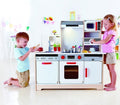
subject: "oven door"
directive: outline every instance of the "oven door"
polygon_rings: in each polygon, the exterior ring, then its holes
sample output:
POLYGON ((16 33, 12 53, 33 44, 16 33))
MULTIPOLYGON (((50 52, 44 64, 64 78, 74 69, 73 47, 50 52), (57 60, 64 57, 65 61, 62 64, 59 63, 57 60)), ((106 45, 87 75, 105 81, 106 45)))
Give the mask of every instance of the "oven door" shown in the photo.
POLYGON ((60 83, 82 83, 83 81, 83 61, 61 61, 60 64, 60 83))

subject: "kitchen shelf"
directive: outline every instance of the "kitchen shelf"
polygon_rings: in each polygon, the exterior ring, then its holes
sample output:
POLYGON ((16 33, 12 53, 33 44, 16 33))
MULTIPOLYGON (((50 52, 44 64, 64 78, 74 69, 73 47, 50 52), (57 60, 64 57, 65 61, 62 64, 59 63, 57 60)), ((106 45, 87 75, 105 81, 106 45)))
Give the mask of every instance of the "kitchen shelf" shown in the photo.
POLYGON ((53 36, 60 37, 61 37, 61 35, 55 35, 53 36))
POLYGON ((88 31, 84 30, 84 32, 100 32, 101 34, 101 30, 93 31, 88 31))
POLYGON ((85 44, 84 42, 84 45, 91 45, 89 46, 94 45, 92 46, 97 45, 101 45, 99 44, 85 44))
POLYGON ((102 37, 93 37, 95 38, 88 37, 84 37, 84 39, 91 39, 100 38, 102 37))
POLYGON ((96 31, 84 31, 84 41, 83 39, 84 50, 89 50, 91 48, 95 48, 96 50, 94 51, 98 51, 98 49, 101 53, 101 44, 91 44, 89 40, 91 39, 95 39, 97 41, 101 40, 101 29, 100 31, 98 30, 96 31))

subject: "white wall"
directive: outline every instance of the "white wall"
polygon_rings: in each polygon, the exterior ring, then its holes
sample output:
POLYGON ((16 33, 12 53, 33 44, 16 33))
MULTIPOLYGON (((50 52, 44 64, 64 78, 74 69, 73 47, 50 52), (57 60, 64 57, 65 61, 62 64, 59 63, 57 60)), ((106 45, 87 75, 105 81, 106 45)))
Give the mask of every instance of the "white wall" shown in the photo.
POLYGON ((118 16, 120 15, 120 10, 119 5, 120 1, 118 0, 111 0, 113 1, 107 0, 71 0, 35 0, 30 2, 31 6, 31 11, 30 24, 31 28, 30 32, 31 38, 32 39, 31 44, 35 42, 35 44, 39 43, 43 45, 45 50, 49 47, 47 46, 48 42, 48 36, 52 34, 52 30, 55 29, 60 33, 60 21, 63 20, 69 20, 69 15, 70 11, 75 11, 76 13, 76 19, 77 21, 77 16, 80 15, 80 20, 95 19, 99 18, 103 18, 106 14, 110 13, 115 15, 118 16), (52 16, 55 21, 55 24, 53 25, 46 25, 42 23, 42 18, 45 17, 50 17, 48 16, 52 16))
MULTIPOLYGON (((111 0, 113 1, 107 0, 67 0, 17 0, 14 2, 15 0, 11 0, 12 3, 9 3, 9 8, 7 8, 6 4, 4 3, 5 6, 2 7, 7 9, 6 14, 9 13, 13 14, 12 13, 16 14, 14 16, 19 15, 17 16, 22 17, 17 21, 21 21, 21 22, 26 20, 27 23, 26 24, 30 26, 30 28, 28 32, 30 36, 29 46, 33 46, 38 44, 39 42, 44 48, 44 50, 47 50, 48 46, 48 36, 52 34, 52 30, 56 29, 60 35, 60 21, 63 20, 69 20, 69 15, 70 11, 75 11, 76 13, 76 19, 77 21, 77 16, 80 15, 80 20, 95 19, 99 18, 103 18, 103 16, 110 13, 113 14, 118 17, 120 14, 120 10, 119 6, 120 2, 119 0, 111 0), (50 16, 54 19, 55 23, 54 25, 48 24, 50 25, 44 24, 43 25, 43 20, 42 22, 43 17, 50 17, 50 16), (9 11, 10 5, 12 5, 13 3, 17 10, 18 7, 19 9, 19 11, 13 11, 14 10, 9 11), (15 6, 16 4, 17 6, 17 7, 15 6), (19 1, 19 6, 18 4, 19 1), (22 5, 23 2, 23 7, 22 5), (26 5, 27 7, 24 6, 26 5), (20 2, 22 1, 22 3, 20 2), (28 10, 28 14, 27 12, 28 10), (26 14, 28 15, 25 15, 26 14)), ((2 52, 6 52, 7 53, 2 53, 5 56, 9 55, 8 51, 3 49, 2 52)), ((8 44, 8 40, 5 38, 3 39, 2 37, 2 40, 6 40, 4 44, 4 46, 8 44)), ((4 30, 1 30, 0 34, 6 33, 1 31, 3 31, 4 30)), ((4 1, 2 0, 0 0, 0 4, 4 1)), ((11 14, 10 18, 14 18, 11 14)), ((4 0, 5 2, 6 2, 10 0, 4 0)), ((3 34, 7 37, 9 35, 3 34)), ((2 10, 3 14, 1 15, 5 15, 3 11, 2 10)), ((2 42, 1 39, 0 37, 0 42, 2 42)), ((23 30, 22 30, 20 31, 25 31, 23 30)), ((0 54, 1 55, 1 51, 0 54)), ((9 48, 8 49, 9 51, 9 48)))

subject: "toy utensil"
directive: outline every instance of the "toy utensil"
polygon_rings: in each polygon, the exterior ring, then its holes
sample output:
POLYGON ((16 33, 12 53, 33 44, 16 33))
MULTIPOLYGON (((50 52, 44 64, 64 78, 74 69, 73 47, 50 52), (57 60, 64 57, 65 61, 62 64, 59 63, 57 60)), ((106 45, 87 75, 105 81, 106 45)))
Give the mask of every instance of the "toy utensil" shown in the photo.
POLYGON ((38 44, 38 45, 33 47, 34 49, 40 46, 40 44, 38 44))
POLYGON ((92 43, 90 42, 94 39, 90 39, 89 42, 92 43))

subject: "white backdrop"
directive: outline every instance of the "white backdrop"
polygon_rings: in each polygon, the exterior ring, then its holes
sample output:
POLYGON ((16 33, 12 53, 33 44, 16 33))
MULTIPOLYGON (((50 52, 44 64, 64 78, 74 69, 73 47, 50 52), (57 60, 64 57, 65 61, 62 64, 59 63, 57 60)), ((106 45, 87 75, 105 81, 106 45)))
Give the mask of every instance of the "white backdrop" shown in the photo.
MULTIPOLYGON (((59 35, 60 33, 60 21, 63 20, 69 20, 70 18, 70 11, 75 11, 76 15, 76 20, 78 20, 78 17, 77 19, 78 15, 80 18, 79 20, 87 20, 92 19, 103 18, 104 16, 105 15, 110 13, 115 15, 117 18, 120 14, 120 10, 119 6, 120 2, 119 0, 111 0, 113 1, 107 0, 62 0, 0 0, 0 21, 2 21, 4 19, 9 20, 11 19, 13 23, 16 21, 16 23, 20 23, 24 26, 28 26, 27 25, 31 28, 27 31, 29 35, 30 35, 30 40, 28 45, 31 46, 37 45, 39 42, 45 51, 46 50, 48 49, 48 36, 51 35, 52 35, 52 30, 56 29, 59 35), (53 24, 44 24, 43 21, 43 17, 53 17, 53 20, 56 22, 52 25, 53 24)), ((10 42, 8 33, 10 32, 4 28, 3 27, 1 23, 0 28, 0 59, 5 59, 3 58, 9 59, 14 54, 11 54, 11 47, 8 47, 10 42)), ((24 28, 21 28, 21 29, 17 31, 26 31, 24 28)))

